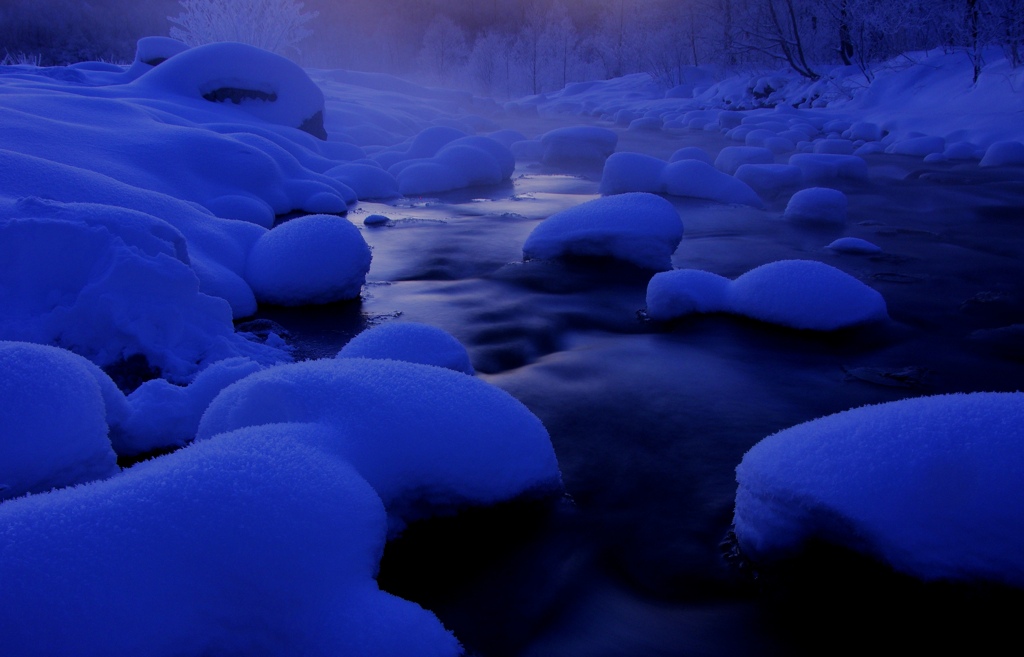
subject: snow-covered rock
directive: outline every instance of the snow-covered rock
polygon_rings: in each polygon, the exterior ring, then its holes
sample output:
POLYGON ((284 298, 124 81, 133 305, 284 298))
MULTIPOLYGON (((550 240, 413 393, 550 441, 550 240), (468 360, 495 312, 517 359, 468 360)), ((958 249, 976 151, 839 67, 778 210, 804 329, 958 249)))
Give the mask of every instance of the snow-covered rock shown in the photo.
POLYGON ((1013 141, 1001 141, 993 143, 989 146, 981 160, 979 166, 985 167, 994 166, 1020 166, 1024 165, 1024 143, 1013 141))
POLYGON ((799 153, 792 155, 789 159, 789 164, 797 167, 802 171, 804 181, 812 184, 829 182, 838 179, 865 180, 868 178, 868 168, 866 162, 860 157, 856 155, 827 154, 823 153, 799 153))
POLYGON ((428 513, 454 509, 469 504, 487 505, 522 495, 555 492, 561 486, 557 463, 546 429, 536 417, 509 394, 474 377, 442 367, 392 360, 344 357, 272 367, 249 376, 224 389, 208 407, 200 423, 197 440, 217 442, 221 433, 276 423, 316 424, 323 428, 314 441, 316 448, 349 462, 371 484, 385 504, 397 526, 428 513))
POLYGON ((742 146, 731 146, 722 149, 716 158, 714 164, 716 168, 730 175, 734 174, 741 165, 748 164, 770 164, 775 162, 775 156, 772 151, 764 147, 742 146))
POLYGON ((611 130, 594 126, 573 126, 551 130, 540 138, 541 162, 550 165, 581 165, 600 166, 615 150, 618 140, 617 134, 611 130))
POLYGON ((285 222, 262 236, 250 251, 246 267, 246 277, 258 299, 263 302, 289 306, 329 303, 358 297, 371 261, 371 252, 358 229, 346 219, 330 215, 308 215, 285 222))
POLYGON ((617 194, 629 192, 645 192, 706 199, 724 203, 736 203, 761 207, 762 203, 758 195, 743 182, 720 171, 698 158, 682 158, 669 163, 641 153, 622 152, 613 154, 606 160, 602 175, 600 190, 602 194, 617 194))
POLYGON ((787 188, 799 186, 802 180, 802 172, 798 167, 786 164, 744 164, 739 167, 734 175, 736 179, 742 181, 760 195, 774 195, 787 188))
POLYGON ((738 488, 734 519, 736 535, 743 553, 755 561, 768 562, 796 554, 809 539, 823 539, 870 555, 898 570, 925 580, 990 581, 1024 587, 1024 556, 1019 548, 1024 537, 1024 519, 1020 505, 1009 503, 1024 496, 1024 482, 1019 475, 1024 463, 1024 396, 1020 393, 975 393, 916 398, 854 409, 795 426, 765 438, 746 454, 737 470, 738 488))
POLYGON ((337 358, 366 358, 389 359, 438 366, 471 375, 475 373, 466 348, 452 335, 437 327, 417 322, 390 322, 365 330, 347 343, 337 354, 337 358))
POLYGON ((434 615, 411 603, 379 590, 374 580, 387 532, 386 514, 378 494, 352 466, 309 445, 321 439, 323 427, 297 424, 248 427, 135 466, 108 480, 0 503, 0 640, 9 654, 63 657, 117 657, 225 654, 381 655, 455 657, 461 648, 434 615))
POLYGON ((671 257, 682 239, 683 225, 673 205, 662 197, 650 193, 634 192, 599 198, 568 209, 551 216, 536 227, 528 237, 523 246, 524 258, 552 259, 562 256, 605 256, 617 258, 648 269, 662 270, 671 268, 671 257))
POLYGON ((387 171, 396 178, 399 192, 406 196, 419 196, 476 186, 498 184, 510 178, 516 162, 511 151, 495 140, 481 136, 466 136, 447 142, 431 157, 403 160, 392 165, 387 171))
POLYGON ((848 205, 847 197, 843 192, 834 189, 818 187, 813 187, 798 191, 791 197, 784 211, 784 218, 790 221, 841 224, 845 224, 848 205))
POLYGON ((881 253, 882 249, 873 243, 860 238, 848 237, 843 237, 835 240, 825 247, 838 253, 842 253, 862 255, 871 255, 881 253))
POLYGON ((668 320, 694 313, 722 312, 746 316, 761 321, 800 329, 830 331, 888 319, 885 301, 878 292, 838 269, 816 261, 798 260, 783 260, 766 264, 749 271, 732 281, 712 273, 685 269, 659 273, 652 277, 647 290, 647 314, 653 320, 668 320))

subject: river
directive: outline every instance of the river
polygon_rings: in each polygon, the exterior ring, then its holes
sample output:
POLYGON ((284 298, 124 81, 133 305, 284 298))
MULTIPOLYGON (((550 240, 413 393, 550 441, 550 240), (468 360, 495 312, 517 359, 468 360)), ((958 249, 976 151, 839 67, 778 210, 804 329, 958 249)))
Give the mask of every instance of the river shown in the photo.
MULTIPOLYGON (((291 333, 300 357, 329 356, 367 325, 398 319, 430 323, 451 332, 468 348, 479 377, 513 394, 545 422, 559 459, 568 496, 552 505, 517 504, 424 523, 390 545, 382 566, 381 585, 436 612, 474 654, 483 657, 749 655, 831 654, 845 645, 875 646, 879 642, 917 647, 1001 631, 993 609, 1021 611, 1020 597, 1003 591, 918 586, 848 554, 826 548, 809 555, 795 570, 758 578, 723 557, 736 487, 733 471, 747 449, 777 430, 848 408, 925 394, 1024 389, 1024 327, 1024 298, 1024 176, 1020 170, 979 169, 976 163, 931 163, 894 155, 871 155, 869 181, 835 181, 850 201, 846 227, 813 229, 782 220, 788 192, 767 200, 765 210, 673 197, 686 231, 673 259, 675 267, 704 269, 733 278, 758 265, 785 258, 818 259, 852 274, 884 295, 892 321, 885 326, 823 334, 790 330, 725 315, 693 316, 667 325, 645 321, 642 312, 650 272, 605 260, 523 261, 521 247, 529 232, 548 215, 597 197, 601 170, 567 170, 520 162, 509 184, 387 204, 362 202, 348 213, 374 251, 362 302, 296 310, 264 308, 259 316, 275 320, 291 333), (865 238, 883 249, 875 256, 835 254, 823 247, 841 235, 865 238), (924 606, 931 620, 919 625, 901 615, 903 608, 924 606), (387 227, 363 227, 362 218, 375 212, 392 218, 387 227)), ((664 134, 620 131, 619 149, 667 158, 678 147, 698 145, 715 154, 730 143, 717 133, 664 134)), ((518 118, 506 125, 534 136, 567 121, 518 118)))

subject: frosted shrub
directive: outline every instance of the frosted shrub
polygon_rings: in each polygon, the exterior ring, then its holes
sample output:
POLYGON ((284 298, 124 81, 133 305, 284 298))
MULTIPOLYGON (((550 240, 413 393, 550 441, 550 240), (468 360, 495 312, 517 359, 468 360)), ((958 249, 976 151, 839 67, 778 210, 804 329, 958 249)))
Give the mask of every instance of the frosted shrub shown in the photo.
POLYGON ((176 17, 167 17, 171 23, 170 36, 179 39, 192 46, 221 41, 230 41, 243 43, 281 54, 296 49, 296 44, 313 33, 305 25, 319 13, 303 11, 304 3, 291 0, 178 0, 184 11, 176 17))

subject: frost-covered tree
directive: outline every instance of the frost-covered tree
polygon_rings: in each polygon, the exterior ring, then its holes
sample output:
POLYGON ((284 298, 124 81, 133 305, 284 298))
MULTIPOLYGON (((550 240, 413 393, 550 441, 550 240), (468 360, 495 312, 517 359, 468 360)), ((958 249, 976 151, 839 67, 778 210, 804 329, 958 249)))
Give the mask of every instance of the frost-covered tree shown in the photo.
POLYGON ((552 82, 555 88, 562 88, 569 82, 574 68, 580 40, 575 26, 564 4, 559 0, 551 8, 547 13, 545 20, 546 25, 540 36, 543 51, 550 70, 552 82))
POLYGON ((424 34, 421 57, 428 67, 431 73, 439 80, 448 80, 457 67, 463 64, 469 54, 465 31, 446 15, 440 14, 433 19, 424 34))
POLYGON ((509 98, 512 94, 511 86, 511 67, 512 61, 509 55, 511 40, 509 36, 495 31, 488 31, 478 37, 475 41, 468 60, 468 68, 474 82, 479 90, 486 94, 494 94, 499 91, 509 98))
POLYGON ((1001 44, 1009 61, 1015 67, 1020 65, 1024 56, 1024 0, 992 0, 991 16, 996 41, 1001 44))
POLYGON ((212 42, 229 41, 244 43, 281 54, 289 54, 297 51, 297 44, 313 32, 305 25, 318 16, 318 11, 304 11, 304 3, 291 0, 178 0, 183 10, 177 17, 167 17, 172 24, 169 35, 193 46, 212 42))

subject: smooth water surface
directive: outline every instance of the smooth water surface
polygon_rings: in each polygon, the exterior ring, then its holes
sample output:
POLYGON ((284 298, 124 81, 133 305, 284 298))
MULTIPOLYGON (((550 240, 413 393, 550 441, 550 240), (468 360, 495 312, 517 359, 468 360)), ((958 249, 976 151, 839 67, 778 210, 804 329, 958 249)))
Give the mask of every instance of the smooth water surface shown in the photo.
MULTIPOLYGON (((434 610, 474 654, 539 656, 831 654, 805 624, 813 621, 837 645, 854 636, 865 645, 885 631, 890 641, 921 645, 912 624, 898 623, 884 604, 873 614, 848 605, 831 616, 809 600, 791 601, 786 609, 821 615, 812 621, 773 609, 774 599, 725 561, 720 544, 729 531, 735 487, 734 469, 749 447, 779 429, 853 407, 924 394, 1024 388, 1024 170, 979 170, 975 164, 925 164, 911 157, 870 156, 871 180, 835 182, 850 200, 848 223, 842 229, 793 226, 781 218, 792 189, 766 200, 766 210, 672 197, 686 229, 673 264, 735 277, 759 265, 784 258, 814 259, 836 266, 881 292, 893 319, 888 325, 823 334, 790 330, 729 316, 693 316, 668 325, 646 322, 642 312, 650 272, 607 260, 522 261, 521 245, 535 225, 553 213, 597 197, 601 171, 554 169, 521 162, 510 184, 388 204, 361 203, 349 214, 373 249, 373 263, 361 302, 316 309, 263 311, 290 330, 303 357, 330 356, 367 324, 405 319, 433 324, 453 333, 468 349, 481 378, 512 393, 544 421, 558 455, 569 498, 548 510, 512 506, 412 530, 390 548, 382 567, 381 584, 434 610), (865 238, 884 249, 878 256, 836 254, 823 247, 841 235, 865 238), (387 227, 362 227, 362 218, 377 212, 393 219, 387 227)), ((641 151, 664 158, 683 145, 700 145, 712 152, 730 144, 716 134, 623 133, 618 150, 641 151)), ((826 580, 797 588, 795 595, 824 595, 822 606, 850 597, 852 563, 837 557, 820 571, 826 580)), ((921 600, 883 577, 873 596, 921 600)), ((535 135, 558 124, 538 119, 515 127, 535 135)), ((977 593, 953 593, 954 606, 977 593)))

